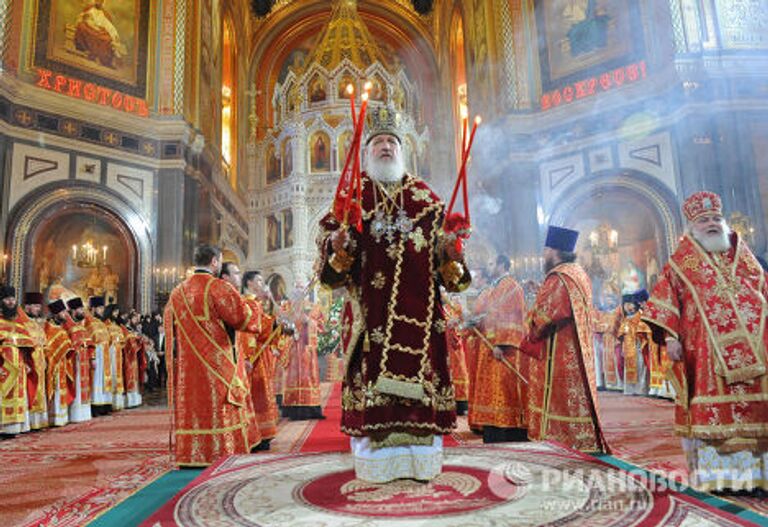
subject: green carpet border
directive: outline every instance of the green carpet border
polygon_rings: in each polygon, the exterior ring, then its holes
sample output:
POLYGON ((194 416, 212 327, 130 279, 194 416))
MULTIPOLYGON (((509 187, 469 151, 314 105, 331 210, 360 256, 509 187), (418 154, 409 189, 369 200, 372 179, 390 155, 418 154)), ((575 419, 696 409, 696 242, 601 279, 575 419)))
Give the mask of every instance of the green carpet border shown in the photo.
POLYGON ((203 472, 203 469, 186 469, 182 470, 174 470, 162 476, 127 498, 94 520, 87 524, 87 527, 132 527, 140 524, 166 503, 203 472))
POLYGON ((591 454, 596 458, 625 471, 633 473, 637 471, 643 472, 645 477, 649 478, 648 481, 656 481, 668 486, 668 488, 673 488, 686 495, 696 499, 708 505, 758 525, 768 527, 768 518, 734 503, 725 500, 711 494, 699 491, 677 482, 672 482, 668 479, 654 472, 630 463, 626 461, 607 454, 591 454))

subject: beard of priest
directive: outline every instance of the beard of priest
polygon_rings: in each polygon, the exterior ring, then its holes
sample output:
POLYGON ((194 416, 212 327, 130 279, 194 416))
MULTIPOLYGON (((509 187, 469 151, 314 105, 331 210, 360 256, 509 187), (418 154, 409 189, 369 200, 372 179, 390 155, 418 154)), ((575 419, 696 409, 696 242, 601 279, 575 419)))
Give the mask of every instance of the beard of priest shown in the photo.
POLYGON ((395 109, 380 107, 369 113, 367 140, 365 147, 365 172, 361 173, 362 231, 341 225, 341 219, 330 213, 320 221, 318 273, 321 282, 333 288, 345 287, 347 291, 342 323, 342 344, 348 364, 343 383, 341 429, 350 436, 357 479, 381 484, 399 478, 428 480, 438 476, 442 466, 442 435, 450 432, 456 424, 455 401, 448 363, 448 351, 439 288, 442 284, 449 291, 460 291, 469 285, 470 277, 459 251, 441 230, 445 205, 425 182, 405 171, 402 152, 402 132, 395 109))
POLYGON ((665 342, 668 356, 673 362, 669 375, 676 392, 675 431, 681 437, 690 470, 691 486, 708 491, 725 491, 766 489, 768 478, 768 390, 766 349, 768 345, 768 332, 764 331, 768 290, 764 273, 758 261, 738 234, 731 231, 723 217, 721 199, 716 193, 701 191, 690 196, 682 206, 688 225, 686 232, 661 273, 642 317, 654 330, 654 337, 659 343, 665 342))
POLYGON ((7 286, 2 293, 3 297, 1 300, 1 309, 2 317, 7 320, 14 320, 17 315, 17 302, 15 296, 15 289, 7 286))

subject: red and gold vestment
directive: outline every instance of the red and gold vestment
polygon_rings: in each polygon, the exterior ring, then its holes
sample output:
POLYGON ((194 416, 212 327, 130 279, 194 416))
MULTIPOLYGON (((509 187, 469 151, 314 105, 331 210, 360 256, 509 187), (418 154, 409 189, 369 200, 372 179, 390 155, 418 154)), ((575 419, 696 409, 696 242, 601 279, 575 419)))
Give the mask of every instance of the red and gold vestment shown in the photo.
POLYGON ((0 430, 12 433, 17 433, 24 430, 12 425, 23 425, 28 411, 27 396, 27 367, 25 355, 31 355, 36 344, 26 329, 22 318, 18 316, 11 321, 0 316, 0 430))
MULTIPOLYGON (((487 345, 483 343, 481 338, 473 329, 468 329, 465 344, 465 353, 469 382, 468 405, 468 423, 471 429, 478 429, 483 428, 478 423, 476 418, 477 412, 477 394, 478 362, 482 352, 487 345)), ((492 292, 492 287, 486 287, 480 292, 472 305, 471 314, 473 315, 469 318, 476 319, 486 314, 488 307, 488 300, 492 292)))
POLYGON ((459 327, 462 321, 462 306, 457 302, 452 302, 448 301, 444 306, 447 322, 446 335, 449 352, 449 360, 451 376, 453 384, 456 402, 468 401, 469 395, 469 378, 466 361, 465 350, 465 331, 459 327))
MULTIPOLYGON (((481 341, 477 353, 477 363, 476 384, 472 414, 472 425, 491 426, 501 428, 526 428, 527 386, 501 361, 494 358, 492 349, 481 341)), ((511 275, 504 275, 494 283, 485 299, 485 311, 477 330, 494 346, 507 347, 507 359, 523 377, 527 378, 529 358, 510 349, 519 347, 524 336, 524 318, 525 302, 523 289, 511 275)))
MULTIPOLYGON (((47 412, 46 395, 46 361, 45 356, 46 336, 44 326, 44 322, 30 318, 23 310, 19 309, 19 316, 20 322, 24 324, 25 328, 35 343, 35 348, 26 358, 28 361, 29 371, 27 375, 27 394, 30 413, 38 413, 47 412)), ((40 428, 39 423, 30 422, 32 429, 40 428)))
POLYGON ((68 332, 71 343, 79 357, 79 365, 81 404, 89 405, 91 401, 91 360, 94 356, 94 345, 89 332, 86 328, 83 322, 77 322, 68 317, 63 326, 68 332))
POLYGON ((125 404, 125 394, 124 367, 123 350, 125 346, 125 335, 120 325, 115 322, 110 320, 105 324, 110 336, 110 347, 114 347, 114 376, 112 384, 114 398, 113 399, 113 410, 118 410, 124 408, 125 404))
POLYGON ((109 351, 111 339, 109 330, 104 322, 100 319, 88 313, 85 319, 85 326, 88 331, 96 353, 99 346, 101 346, 101 358, 97 358, 97 366, 93 372, 94 375, 101 374, 101 382, 94 382, 93 386, 99 386, 104 392, 100 395, 101 401, 93 401, 94 404, 104 404, 111 405, 113 389, 112 368, 111 360, 109 351))
POLYGON ((593 360, 591 284, 586 272, 576 263, 561 263, 548 273, 537 295, 535 303, 528 316, 528 331, 521 349, 538 360, 530 361, 529 390, 529 418, 528 435, 531 440, 556 440, 570 447, 585 451, 607 451, 607 446, 603 440, 599 422, 593 360))
POLYGON ((57 386, 59 390, 59 407, 66 411, 67 406, 74 401, 76 391, 75 386, 76 377, 75 372, 75 363, 74 359, 75 349, 70 339, 69 334, 64 327, 49 320, 45 324, 46 344, 45 348, 47 365, 46 376, 46 385, 49 402, 55 395, 57 386))
POLYGON ((299 312, 294 316, 295 334, 289 354, 282 403, 284 407, 319 407, 321 403, 320 396, 320 388, 319 369, 317 353, 318 332, 322 317, 318 317, 316 310, 312 309, 306 314, 301 307, 296 306, 299 312))
POLYGON ((684 237, 662 272, 643 315, 645 320, 680 341, 683 347, 683 361, 674 363, 671 379, 676 392, 676 433, 682 436, 710 440, 726 440, 736 438, 765 438, 768 434, 768 376, 766 372, 766 350, 768 335, 765 331, 768 291, 765 275, 754 255, 735 232, 731 239, 731 249, 723 253, 709 253, 688 235, 684 237))
POLYGON ((362 233, 351 228, 350 253, 355 256, 350 268, 338 271, 332 264, 331 233, 341 226, 330 213, 321 222, 319 273, 321 282, 333 287, 346 287, 348 294, 342 317, 342 340, 346 361, 346 370, 342 393, 342 431, 356 437, 371 437, 379 442, 395 436, 401 444, 413 444, 414 438, 448 433, 455 427, 456 419, 454 393, 449 370, 444 316, 442 312, 439 288, 442 282, 450 292, 469 285, 470 275, 461 262, 444 261, 437 247, 443 242, 441 229, 444 205, 421 179, 406 174, 396 187, 385 190, 364 172, 362 178, 362 233))
POLYGON ((271 348, 278 343, 280 335, 280 329, 273 330, 274 318, 265 312, 262 303, 253 295, 245 295, 245 299, 254 314, 258 314, 261 318, 259 333, 237 332, 237 345, 244 357, 252 366, 250 377, 250 390, 256 420, 262 440, 275 438, 279 414, 275 398, 273 381, 275 358, 271 348))
POLYGON ((235 330, 257 333, 260 329, 260 317, 248 305, 232 285, 205 272, 197 272, 173 289, 165 310, 164 321, 167 342, 168 396, 173 418, 174 453, 176 464, 188 466, 202 466, 211 464, 222 456, 247 453, 260 441, 259 430, 254 418, 245 361, 234 345, 235 330))

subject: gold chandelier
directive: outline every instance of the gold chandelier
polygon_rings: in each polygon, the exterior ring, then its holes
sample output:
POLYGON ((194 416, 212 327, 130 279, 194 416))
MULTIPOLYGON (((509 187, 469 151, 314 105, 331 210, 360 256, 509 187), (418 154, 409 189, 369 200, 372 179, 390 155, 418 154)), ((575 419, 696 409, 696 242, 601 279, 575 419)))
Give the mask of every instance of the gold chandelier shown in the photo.
POLYGON ((72 245, 71 258, 72 263, 78 267, 83 268, 95 268, 106 264, 108 251, 108 246, 104 245, 100 248, 94 245, 92 240, 88 239, 79 245, 76 244, 72 245))

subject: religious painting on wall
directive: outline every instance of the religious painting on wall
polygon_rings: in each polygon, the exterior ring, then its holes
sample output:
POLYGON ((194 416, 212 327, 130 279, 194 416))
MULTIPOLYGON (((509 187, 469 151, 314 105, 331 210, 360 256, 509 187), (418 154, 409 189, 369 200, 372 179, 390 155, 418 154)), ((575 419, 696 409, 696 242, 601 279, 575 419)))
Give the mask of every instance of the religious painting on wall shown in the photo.
POLYGON ((352 131, 344 131, 338 138, 338 144, 337 148, 338 154, 338 168, 339 170, 343 169, 351 144, 352 136, 352 131))
POLYGON ((539 36, 539 48, 543 87, 545 91, 583 77, 597 69, 609 69, 630 63, 640 58, 644 49, 643 38, 643 27, 637 0, 535 0, 536 19, 539 36))
POLYGON ((283 237, 284 242, 283 245, 284 248, 289 248, 294 245, 293 228, 293 215, 291 209, 286 209, 282 211, 284 236, 283 237))
POLYGON ((292 168, 293 159, 291 139, 289 138, 284 141, 282 151, 282 157, 281 155, 283 170, 283 178, 287 177, 291 175, 293 167, 292 168))
POLYGON ((322 132, 318 132, 311 137, 310 142, 310 166, 312 172, 325 172, 330 171, 330 140, 327 134, 322 132))
POLYGON ((146 96, 148 41, 149 0, 97 0, 86 2, 76 2, 69 0, 39 0, 33 65, 89 81, 142 98, 146 96))
POLYGON ((267 165, 266 175, 267 183, 270 184, 278 181, 281 177, 280 159, 277 157, 274 145, 270 144, 267 151, 266 161, 267 165))
POLYGON ((345 99, 349 99, 350 96, 347 91, 347 87, 351 84, 357 91, 356 81, 355 83, 354 77, 347 73, 344 73, 341 80, 338 85, 337 98, 341 100, 345 99))
POLYGON ((282 227, 280 219, 274 213, 266 217, 267 237, 266 235, 267 245, 267 251, 270 252, 280 250, 282 246, 282 227))
POLYGON ((326 87, 325 81, 318 75, 316 75, 311 82, 309 86, 309 101, 312 103, 322 102, 326 100, 327 96, 326 87))

